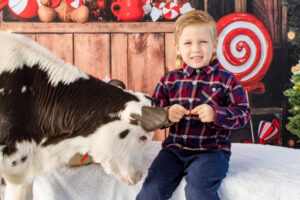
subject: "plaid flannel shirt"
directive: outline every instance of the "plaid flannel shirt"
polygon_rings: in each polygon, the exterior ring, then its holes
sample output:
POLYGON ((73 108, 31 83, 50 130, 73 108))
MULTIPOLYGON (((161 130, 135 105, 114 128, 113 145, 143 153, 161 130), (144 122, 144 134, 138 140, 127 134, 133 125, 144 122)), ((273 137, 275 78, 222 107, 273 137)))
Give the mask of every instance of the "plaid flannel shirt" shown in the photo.
POLYGON ((216 112, 216 117, 214 122, 206 123, 201 122, 197 114, 183 117, 178 123, 171 125, 168 137, 165 140, 162 145, 164 146, 175 146, 182 149, 203 151, 209 149, 220 149, 227 152, 230 152, 231 144, 229 138, 231 129, 239 129, 246 125, 250 116, 250 110, 246 95, 243 89, 235 77, 228 72, 219 68, 219 63, 217 59, 210 65, 197 69, 188 66, 184 64, 183 69, 170 71, 163 76, 157 85, 153 95, 154 102, 155 106, 161 107, 165 107, 177 104, 181 105, 190 111, 197 106, 203 104, 208 104, 214 108, 216 112))

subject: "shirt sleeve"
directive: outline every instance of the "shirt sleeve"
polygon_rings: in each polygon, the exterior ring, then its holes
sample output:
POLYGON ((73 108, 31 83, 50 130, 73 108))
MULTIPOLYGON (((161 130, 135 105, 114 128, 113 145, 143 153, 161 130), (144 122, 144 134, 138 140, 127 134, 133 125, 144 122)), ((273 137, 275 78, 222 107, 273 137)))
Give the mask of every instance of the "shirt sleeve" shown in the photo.
POLYGON ((211 105, 215 110, 216 112, 216 118, 214 122, 208 124, 215 127, 216 128, 220 127, 226 129, 238 129, 244 127, 247 123, 250 117, 250 110, 249 105, 246 94, 245 93, 242 87, 234 77, 233 76, 229 82, 229 88, 228 92, 225 97, 225 105, 227 106, 211 105))
POLYGON ((165 81, 164 76, 157 85, 152 96, 153 102, 154 102, 154 106, 159 107, 166 107, 170 105, 169 97, 168 92, 168 91, 165 85, 165 81))
MULTIPOLYGON (((169 97, 168 92, 168 91, 164 83, 165 83, 164 76, 157 85, 153 94, 152 97, 154 104, 154 106, 158 107, 162 107, 166 109, 167 112, 170 105, 169 97)), ((159 129, 164 129, 169 127, 170 126, 174 124, 174 122, 169 121, 169 118, 168 121, 159 129)))

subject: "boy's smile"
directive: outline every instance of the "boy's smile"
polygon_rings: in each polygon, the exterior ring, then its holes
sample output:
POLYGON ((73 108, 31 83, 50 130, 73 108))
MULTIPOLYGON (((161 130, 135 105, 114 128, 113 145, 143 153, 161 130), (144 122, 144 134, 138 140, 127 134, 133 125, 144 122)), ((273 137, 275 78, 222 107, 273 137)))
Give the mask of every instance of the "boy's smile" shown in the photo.
POLYGON ((209 65, 210 59, 211 61, 212 56, 216 49, 216 42, 215 45, 212 39, 210 26, 206 25, 189 25, 191 26, 186 26, 183 30, 181 35, 179 38, 178 44, 176 44, 176 52, 182 56, 184 62, 191 67, 196 68, 201 68, 201 67, 209 65))

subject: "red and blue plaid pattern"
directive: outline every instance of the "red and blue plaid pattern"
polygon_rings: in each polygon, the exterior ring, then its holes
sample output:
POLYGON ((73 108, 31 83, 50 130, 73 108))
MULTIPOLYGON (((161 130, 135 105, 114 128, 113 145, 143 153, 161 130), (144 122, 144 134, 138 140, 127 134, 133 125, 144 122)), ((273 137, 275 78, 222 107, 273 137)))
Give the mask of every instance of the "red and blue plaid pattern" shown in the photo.
POLYGON ((195 115, 186 116, 170 127, 169 135, 163 143, 163 146, 175 146, 189 150, 205 150, 214 148, 230 152, 231 144, 229 140, 230 130, 242 128, 248 122, 250 111, 246 95, 236 78, 227 71, 219 69, 219 63, 217 59, 212 64, 198 69, 184 65, 182 70, 174 70, 165 74, 157 85, 153 95, 154 104, 159 107, 165 107, 177 104, 181 105, 190 111, 197 106, 203 104, 210 104, 216 111, 216 121, 209 123, 202 123, 199 118, 195 115))

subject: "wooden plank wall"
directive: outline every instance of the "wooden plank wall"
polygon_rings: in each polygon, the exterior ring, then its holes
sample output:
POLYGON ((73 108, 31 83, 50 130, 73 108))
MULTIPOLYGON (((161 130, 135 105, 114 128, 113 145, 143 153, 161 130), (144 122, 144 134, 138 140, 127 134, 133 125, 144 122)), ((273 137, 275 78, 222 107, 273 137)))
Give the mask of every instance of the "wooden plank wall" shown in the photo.
POLYGON ((282 46, 282 42, 285 42, 286 38, 286 26, 283 27, 285 28, 281 28, 284 23, 287 19, 282 20, 282 19, 287 13, 286 14, 287 11, 280 5, 280 1, 276 0, 252 0, 252 10, 253 14, 263 21, 265 25, 269 31, 272 39, 273 44, 275 48, 281 46, 282 46))

